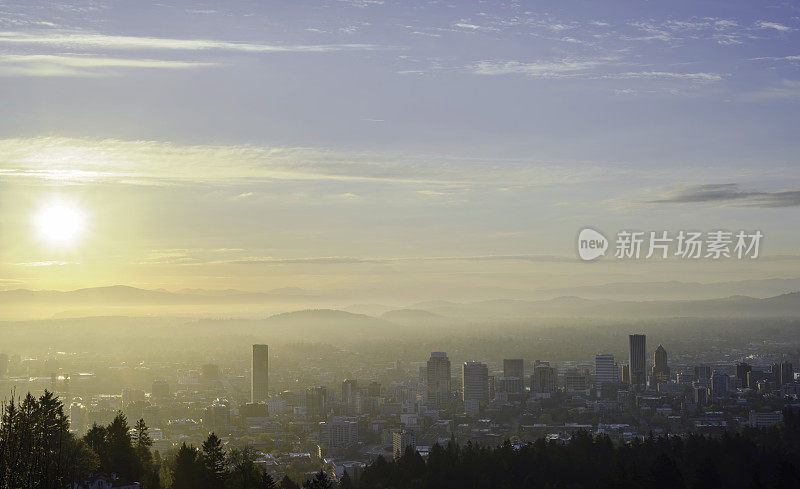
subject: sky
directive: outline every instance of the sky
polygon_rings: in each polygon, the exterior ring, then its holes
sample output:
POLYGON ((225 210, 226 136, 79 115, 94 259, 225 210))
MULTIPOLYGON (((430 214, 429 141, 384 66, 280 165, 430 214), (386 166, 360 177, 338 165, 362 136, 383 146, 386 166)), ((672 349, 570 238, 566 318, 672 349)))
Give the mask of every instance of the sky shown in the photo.
POLYGON ((800 277, 797 218, 800 201, 800 5, 794 2, 737 0, 652 2, 610 1, 466 2, 368 0, 278 1, 0 1, 0 288, 65 289, 119 284, 173 290, 185 288, 265 290, 296 287, 366 299, 477 298, 522 297, 530 290, 623 282, 679 280, 705 282, 800 277), (615 260, 610 255, 588 264, 576 258, 576 235, 588 225, 611 237, 619 231, 760 230, 764 237, 756 260, 615 260), (55 206, 81 213, 81 228, 67 246, 42 240, 41 215, 55 206))

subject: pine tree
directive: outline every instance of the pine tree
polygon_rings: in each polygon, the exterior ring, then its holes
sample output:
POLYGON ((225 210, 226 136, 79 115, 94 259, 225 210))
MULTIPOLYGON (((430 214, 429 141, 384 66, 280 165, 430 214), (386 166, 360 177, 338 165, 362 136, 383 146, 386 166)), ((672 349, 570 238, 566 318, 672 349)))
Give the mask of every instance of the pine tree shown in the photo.
POLYGON ((280 489, 300 489, 300 488, 288 475, 284 475, 279 485, 280 489))
POLYGON ((222 489, 225 485, 225 481, 228 475, 225 462, 226 457, 220 440, 213 431, 207 438, 202 447, 202 459, 205 471, 204 480, 205 478, 205 486, 211 489, 222 489))
POLYGON ((120 411, 106 429, 106 436, 108 455, 108 466, 102 468, 106 471, 115 473, 130 480, 138 481, 140 472, 139 461, 135 449, 133 445, 129 427, 126 416, 120 411))
POLYGON ((333 485, 332 481, 328 475, 324 470, 320 469, 313 477, 305 482, 303 486, 304 489, 332 489, 333 485))
POLYGON ((347 471, 345 470, 338 484, 338 489, 353 489, 354 487, 351 479, 347 471))
POLYGON ((202 463, 199 459, 199 455, 196 449, 183 443, 175 456, 172 474, 172 489, 195 489, 199 487, 202 479, 202 463))
POLYGON ((277 489, 278 487, 277 483, 269 473, 268 471, 264 471, 261 475, 260 486, 259 484, 259 489, 277 489))

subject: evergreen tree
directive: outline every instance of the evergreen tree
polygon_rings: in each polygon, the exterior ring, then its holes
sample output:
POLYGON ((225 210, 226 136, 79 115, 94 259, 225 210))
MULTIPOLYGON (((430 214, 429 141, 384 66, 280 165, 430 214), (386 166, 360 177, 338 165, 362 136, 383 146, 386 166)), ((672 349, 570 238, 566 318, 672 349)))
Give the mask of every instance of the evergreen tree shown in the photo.
POLYGON ((333 485, 332 481, 328 475, 324 470, 320 469, 313 477, 305 482, 303 486, 304 489, 332 489, 333 485))
POLYGON ((338 484, 338 489, 354 489, 354 486, 352 481, 347 471, 345 470, 338 484))
POLYGON ((228 455, 227 462, 231 469, 230 480, 233 486, 242 489, 248 489, 256 487, 260 479, 260 475, 255 464, 255 454, 252 448, 246 447, 241 449, 232 449, 228 455))
POLYGON ((148 430, 144 419, 139 419, 134 428, 135 433, 132 441, 134 442, 134 450, 136 454, 138 466, 140 469, 140 484, 143 489, 157 489, 161 487, 159 474, 159 470, 155 463, 151 449, 153 442, 149 435, 148 430))
POLYGON ((140 467, 136 451, 133 445, 129 427, 126 416, 122 412, 118 412, 114 419, 106 429, 106 439, 108 455, 107 466, 102 468, 107 472, 115 473, 130 480, 139 481, 140 467))
POLYGON ((172 489, 197 489, 200 485, 203 474, 202 470, 203 468, 197 449, 183 443, 176 454, 173 464, 172 475, 172 489))
POLYGON ((288 475, 284 475, 279 485, 280 489, 300 489, 300 485, 299 487, 288 475))
POLYGON ((261 481, 260 479, 259 489, 277 489, 278 485, 268 471, 264 471, 261 475, 261 481))
POLYGON ((204 478, 205 487, 212 489, 222 489, 225 485, 225 481, 228 475, 226 467, 226 456, 220 440, 213 431, 202 445, 202 459, 205 471, 204 478))
POLYGON ((97 456, 85 442, 76 439, 68 430, 69 424, 60 400, 49 391, 45 391, 38 399, 28 393, 22 402, 11 399, 0 406, 0 488, 61 488, 69 486, 97 468, 98 462, 97 456))

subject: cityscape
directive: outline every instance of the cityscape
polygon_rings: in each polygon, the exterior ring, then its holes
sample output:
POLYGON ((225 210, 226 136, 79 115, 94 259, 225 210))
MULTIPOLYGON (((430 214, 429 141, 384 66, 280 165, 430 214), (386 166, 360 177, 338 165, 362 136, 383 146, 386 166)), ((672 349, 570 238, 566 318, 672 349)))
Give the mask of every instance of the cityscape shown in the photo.
POLYGON ((366 467, 378 458, 400 459, 409 448, 426 458, 433 446, 451 443, 496 447, 508 441, 517 447, 540 439, 566 445, 577 432, 607 436, 616 443, 626 444, 654 436, 719 435, 747 427, 769 429, 783 422, 784 407, 800 407, 800 385, 793 370, 797 349, 781 353, 768 341, 745 350, 687 355, 669 351, 662 345, 648 345, 646 334, 629 334, 624 356, 598 352, 593 358, 552 362, 545 359, 505 358, 490 361, 454 359, 442 351, 432 351, 427 359, 399 359, 371 365, 341 364, 329 371, 315 367, 310 359, 297 370, 271 367, 270 355, 282 356, 280 348, 255 343, 236 363, 187 363, 176 367, 165 362, 106 363, 63 353, 39 359, 4 353, 0 356, 1 381, 6 392, 51 391, 63 401, 71 430, 78 438, 112 421, 121 412, 132 423, 141 419, 146 424, 153 450, 163 455, 175 452, 183 444, 200 448, 212 432, 225 447, 247 449, 256 467, 277 481, 287 477, 297 481, 309 480, 321 469, 337 482, 345 475, 356 485, 366 467), (100 377, 116 370, 142 371, 135 385, 103 390, 100 377), (79 371, 91 365, 95 371, 79 371))
POLYGON ((0 0, 0 489, 800 489, 800 109, 800 1, 753 0, 0 0))

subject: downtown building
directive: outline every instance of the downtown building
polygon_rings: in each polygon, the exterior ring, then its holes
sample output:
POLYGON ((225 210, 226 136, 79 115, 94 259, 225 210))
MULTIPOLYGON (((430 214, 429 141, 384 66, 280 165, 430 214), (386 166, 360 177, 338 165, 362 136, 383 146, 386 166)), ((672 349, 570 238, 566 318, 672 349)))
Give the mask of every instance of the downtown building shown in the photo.
POLYGON ((642 334, 633 334, 629 336, 629 362, 630 380, 631 388, 636 391, 641 391, 646 389, 647 379, 645 350, 646 352, 646 336, 642 334))
POLYGON ((251 403, 266 402, 268 397, 268 345, 259 344, 252 345, 250 370, 251 378, 251 403))
POLYGON ((462 397, 466 413, 472 415, 476 414, 489 402, 489 385, 488 366, 480 362, 465 362, 462 366, 462 386, 463 390, 462 397))
POLYGON ((427 395, 426 399, 428 408, 436 410, 447 409, 450 407, 451 399, 451 363, 445 352, 432 352, 430 358, 427 363, 426 375, 427 395))

